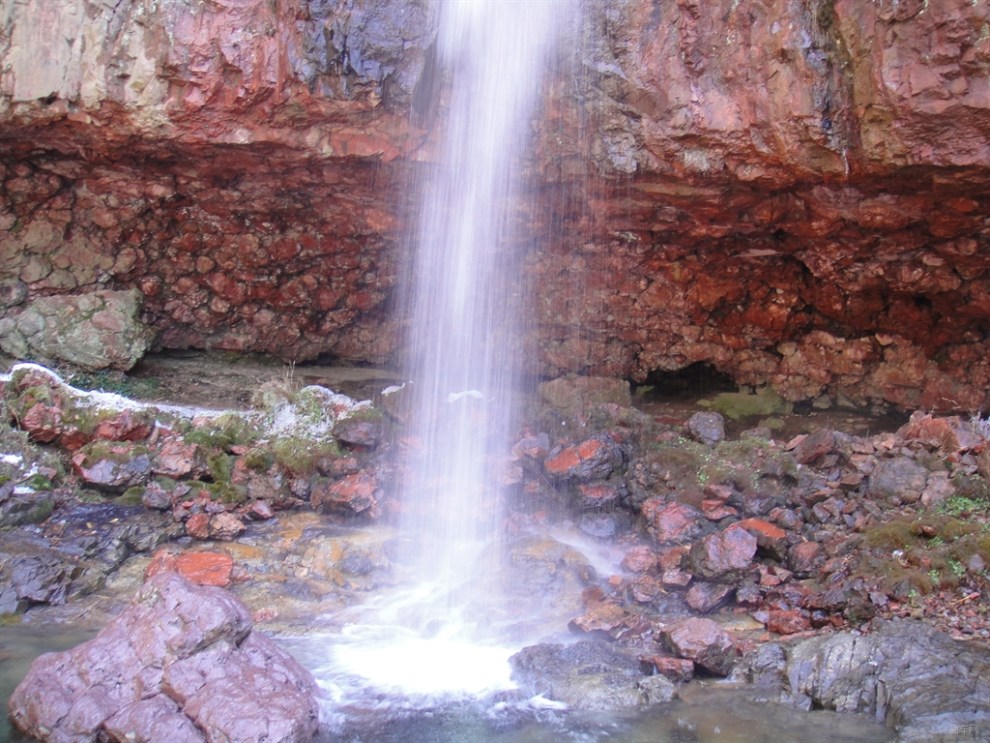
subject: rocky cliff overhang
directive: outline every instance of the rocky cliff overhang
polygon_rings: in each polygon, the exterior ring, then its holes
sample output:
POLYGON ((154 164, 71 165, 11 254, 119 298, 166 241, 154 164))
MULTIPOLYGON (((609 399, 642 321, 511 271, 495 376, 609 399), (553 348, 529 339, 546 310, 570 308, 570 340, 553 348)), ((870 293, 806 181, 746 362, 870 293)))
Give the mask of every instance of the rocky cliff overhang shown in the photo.
MULTIPOLYGON (((536 373, 589 372, 645 380, 696 364, 708 365, 744 384, 771 384, 789 400, 829 399, 973 412, 990 406, 990 8, 967 0, 761 0, 584 0, 583 16, 550 80, 526 165, 529 188, 515 213, 536 225, 520 276, 506 278, 532 296, 532 333, 524 339, 536 373)), ((12 318, 37 296, 138 287, 159 346, 261 351, 301 360, 328 354, 355 361, 385 362, 402 352, 396 280, 404 269, 414 179, 428 175, 433 144, 443 123, 445 73, 433 64, 438 0, 137 0, 125 3, 14 1, 0 15, 0 312, 12 318)))

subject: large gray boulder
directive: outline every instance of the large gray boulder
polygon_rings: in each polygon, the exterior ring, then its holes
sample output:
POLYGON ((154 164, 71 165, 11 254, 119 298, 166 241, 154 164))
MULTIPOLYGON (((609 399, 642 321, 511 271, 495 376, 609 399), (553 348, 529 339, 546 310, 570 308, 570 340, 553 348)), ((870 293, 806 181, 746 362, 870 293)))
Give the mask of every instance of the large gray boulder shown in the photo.
POLYGON ((17 358, 37 360, 48 364, 64 362, 92 371, 110 368, 126 371, 133 367, 149 349, 154 333, 139 319, 144 296, 136 288, 125 291, 102 290, 85 294, 42 297, 27 303, 20 312, 0 318, 0 347, 6 353, 17 358))
POLYGON ((898 743, 955 743, 985 741, 990 730, 990 652, 984 647, 957 641, 921 622, 905 620, 875 621, 869 633, 845 632, 808 639, 791 646, 765 645, 746 658, 735 675, 760 684, 782 685, 784 698, 804 708, 821 708, 869 714, 896 730, 898 743))
POLYGON ((318 691, 312 676, 290 655, 263 634, 253 631, 248 609, 232 594, 220 588, 194 585, 176 573, 164 573, 151 578, 136 595, 128 609, 110 622, 95 638, 68 651, 41 655, 9 700, 10 716, 19 729, 40 741, 171 741, 195 743, 221 741, 295 743, 314 740, 318 726, 318 691))
POLYGON ((526 693, 543 695, 548 700, 558 702, 570 708, 588 710, 611 710, 628 709, 672 700, 677 695, 674 683, 662 676, 645 676, 639 660, 613 644, 591 640, 583 640, 571 644, 543 643, 524 648, 510 658, 513 678, 526 693))

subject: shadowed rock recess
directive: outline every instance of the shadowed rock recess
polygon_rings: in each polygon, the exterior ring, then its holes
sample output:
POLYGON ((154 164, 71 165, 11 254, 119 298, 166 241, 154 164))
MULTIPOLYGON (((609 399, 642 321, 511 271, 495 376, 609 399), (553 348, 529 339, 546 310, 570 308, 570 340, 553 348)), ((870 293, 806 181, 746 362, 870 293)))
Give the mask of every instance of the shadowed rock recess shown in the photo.
MULTIPOLYGON (((561 46, 571 58, 546 88, 525 170, 529 187, 514 212, 547 237, 529 248, 521 281, 533 297, 531 333, 521 339, 534 371, 550 376, 577 371, 644 381, 700 362, 746 385, 771 384, 784 398, 967 411, 990 407, 990 222, 990 8, 965 0, 861 3, 854 0, 675 0, 586 0, 582 36, 561 46)), ((446 74, 434 64, 437 0, 303 0, 194 3, 172 0, 100 4, 30 0, 12 4, 0 19, 0 312, 12 321, 41 297, 137 288, 158 348, 209 348, 265 352, 300 361, 326 354, 363 363, 395 359, 403 320, 392 313, 397 276, 403 269, 411 176, 428 173, 444 115, 446 74)))

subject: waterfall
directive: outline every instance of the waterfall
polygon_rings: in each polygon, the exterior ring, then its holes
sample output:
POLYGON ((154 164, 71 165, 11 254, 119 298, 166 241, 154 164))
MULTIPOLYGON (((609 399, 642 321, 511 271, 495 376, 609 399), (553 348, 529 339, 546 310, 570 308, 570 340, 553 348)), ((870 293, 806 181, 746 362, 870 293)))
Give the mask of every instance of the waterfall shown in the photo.
POLYGON ((501 515, 489 452, 506 449, 515 416, 511 386, 518 375, 522 304, 519 247, 526 239, 514 229, 511 211, 520 184, 519 159, 527 146, 546 61, 567 3, 561 0, 450 0, 442 4, 437 50, 440 69, 448 71, 452 80, 439 165, 423 185, 409 307, 410 377, 412 381, 413 461, 403 500, 408 510, 404 525, 418 539, 417 567, 422 578, 436 583, 441 590, 469 586, 488 592, 481 584, 494 568, 479 561, 485 555, 497 560, 501 515))
POLYGON ((508 452, 515 423, 513 390, 521 365, 518 350, 523 327, 522 248, 535 237, 517 229, 522 160, 530 141, 548 60, 560 29, 573 19, 575 0, 442 0, 435 59, 442 93, 438 129, 437 164, 429 166, 422 180, 416 232, 411 236, 403 306, 409 325, 407 339, 411 403, 399 491, 401 532, 408 547, 401 562, 412 573, 408 585, 376 605, 373 618, 346 628, 332 660, 336 670, 362 677, 366 685, 410 697, 457 694, 475 695, 510 686, 508 657, 518 646, 509 647, 495 629, 501 609, 497 587, 503 517, 491 452, 508 452))

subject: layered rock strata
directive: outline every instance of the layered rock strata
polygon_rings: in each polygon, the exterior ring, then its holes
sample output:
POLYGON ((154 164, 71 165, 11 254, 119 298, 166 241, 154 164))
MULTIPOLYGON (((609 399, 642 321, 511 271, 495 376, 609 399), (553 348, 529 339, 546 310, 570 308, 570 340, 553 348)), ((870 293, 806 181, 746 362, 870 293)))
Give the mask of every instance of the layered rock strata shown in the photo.
MULTIPOLYGON (((504 279, 532 296, 532 332, 524 339, 535 373, 591 372, 645 381, 699 363, 749 385, 770 384, 786 398, 970 411, 990 406, 987 324, 990 317, 990 10, 965 0, 858 3, 851 0, 720 0, 716 3, 588 0, 558 73, 548 81, 533 152, 525 162, 531 186, 516 214, 536 225, 523 276, 504 279)), ((402 351, 396 284, 405 266, 413 178, 426 176, 443 117, 445 72, 436 68, 433 48, 439 4, 432 0, 149 2, 91 7, 81 0, 54 5, 28 0, 5 12, 0 45, 0 311, 9 318, 37 297, 137 287, 159 346, 261 351, 303 361, 325 353, 360 362, 393 361, 402 351)))

